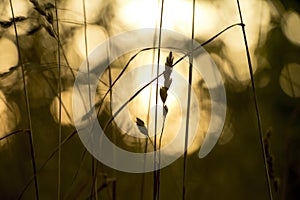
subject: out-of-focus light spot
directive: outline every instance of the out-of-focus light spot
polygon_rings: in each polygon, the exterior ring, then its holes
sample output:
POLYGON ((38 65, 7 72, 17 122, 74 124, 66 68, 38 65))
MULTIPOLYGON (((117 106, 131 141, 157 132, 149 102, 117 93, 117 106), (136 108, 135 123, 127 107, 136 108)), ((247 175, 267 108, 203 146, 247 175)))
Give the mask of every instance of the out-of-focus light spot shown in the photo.
POLYGON ((296 63, 291 63, 284 67, 281 72, 279 82, 282 89, 288 96, 293 97, 300 97, 300 81, 299 77, 300 71, 300 65, 296 63))
MULTIPOLYGON (((221 63, 221 68, 230 79, 232 81, 238 83, 248 83, 249 80, 250 82, 250 76, 248 64, 246 56, 245 50, 237 51, 234 49, 228 48, 227 47, 225 51, 227 55, 226 59, 229 61, 224 61, 222 65, 221 63)), ((255 59, 252 59, 252 65, 253 73, 255 73, 257 69, 257 63, 255 59)), ((251 55, 253 52, 250 51, 251 55)))
POLYGON ((74 35, 73 41, 74 43, 74 47, 79 56, 80 56, 85 59, 86 57, 86 46, 87 45, 88 53, 88 54, 97 46, 107 38, 107 33, 106 35, 105 29, 100 26, 94 25, 88 25, 86 30, 87 44, 86 44, 85 41, 85 33, 84 28, 81 28, 76 31, 74 35))
MULTIPOLYGON (((63 91, 61 94, 62 107, 61 105, 61 124, 64 125, 74 125, 73 121, 72 103, 72 90, 70 89, 66 91, 63 91)), ((55 122, 59 123, 59 106, 60 102, 58 97, 55 97, 52 102, 50 107, 50 111, 55 121, 55 122)))
MULTIPOLYGON (((28 14, 31 7, 32 9, 32 3, 31 5, 30 1, 24 0, 14 0, 16 1, 12 1, 12 4, 15 18, 16 17, 20 17, 20 16, 24 17, 28 17, 28 14)), ((11 8, 10 3, 9 1, 3 1, 5 2, 1 2, 0 9, 1 10, 0 14, 0 18, 1 20, 10 21, 12 18, 12 12, 11 8)), ((18 33, 18 35, 22 35, 27 33, 30 26, 30 24, 29 20, 25 20, 24 22, 17 22, 16 25, 18 33)), ((7 32, 12 35, 15 35, 15 30, 13 24, 7 29, 7 32)))
MULTIPOLYGON (((118 1, 116 15, 117 19, 123 23, 127 29, 146 28, 152 28, 159 27, 160 13, 160 4, 154 1, 140 0, 135 0, 125 1, 122 0, 118 1)), ((191 34, 192 22, 192 2, 181 0, 176 1, 165 1, 163 15, 162 28, 177 31, 188 36, 192 35, 191 34)), ((206 37, 213 34, 216 29, 218 22, 217 18, 218 14, 217 9, 210 3, 206 2, 196 3, 195 22, 196 26, 195 30, 196 36, 206 37)))
MULTIPOLYGON (((75 74, 76 74, 77 68, 78 70, 80 66, 84 60, 83 56, 78 54, 74 45, 73 39, 71 42, 64 45, 63 48, 66 52, 66 57, 68 61, 69 66, 71 67, 75 74)), ((67 66, 67 63, 66 64, 67 66)))
MULTIPOLYGON (((65 21, 70 21, 79 23, 83 23, 84 21, 83 1, 72 0, 68 0, 63 3, 63 4, 59 11, 60 20, 65 21)), ((102 8, 103 8, 111 1, 95 0, 87 0, 89 1, 85 1, 86 19, 87 23, 95 23, 101 13, 102 8)), ((77 25, 75 24, 69 24, 68 22, 68 25, 77 25)))
POLYGON ((258 56, 255 56, 256 62, 256 64, 258 68, 256 74, 254 78, 256 86, 260 88, 264 88, 265 87, 270 83, 271 79, 271 66, 269 62, 266 57, 260 55, 256 55, 258 56))
MULTIPOLYGON (((208 2, 202 2, 196 2, 195 13, 195 37, 207 38, 215 34, 218 29, 220 21, 218 19, 219 17, 217 9, 214 5, 208 2)), ((187 36, 191 36, 192 26, 192 12, 193 14, 192 2, 184 1, 168 1, 170 5, 166 5, 166 14, 165 21, 171 21, 174 30, 186 35, 187 36), (174 13, 175 12, 178 14, 174 15, 174 13)))
POLYGON ((156 24, 157 17, 159 17, 159 13, 158 11, 159 7, 158 3, 154 1, 140 0, 130 0, 126 1, 122 0, 117 0, 115 14, 116 12, 116 16, 126 27, 127 28, 131 29, 142 28, 154 28, 156 24))
POLYGON ((202 2, 197 5, 196 9, 195 18, 195 27, 196 37, 207 38, 215 34, 217 31, 220 24, 219 16, 217 8, 211 4, 207 2, 202 2))
MULTIPOLYGON (((27 16, 28 12, 29 12, 29 8, 32 7, 32 3, 31 5, 30 1, 24 0, 14 0, 16 1, 12 1, 12 3, 14 14, 15 17, 20 16, 27 16)), ((1 15, 0 13, 1 19, 3 19, 8 20, 12 18, 12 12, 11 8, 10 3, 9 1, 5 1, 4 6, 5 6, 3 10, 1 10, 1 15)))
POLYGON ((17 65, 18 63, 18 51, 16 46, 12 41, 4 37, 0 39, 0 74, 9 71, 9 68, 17 65))
MULTIPOLYGON (((269 27, 271 16, 270 4, 264 1, 253 0, 251 1, 241 1, 241 8, 243 12, 243 18, 245 26, 247 37, 248 44, 251 49, 256 46, 260 36, 261 41, 265 36, 269 27)), ((220 1, 219 4, 221 10, 220 15, 222 15, 222 18, 224 26, 235 23, 240 22, 239 16, 236 4, 231 1, 220 1)), ((243 41, 242 31, 241 33, 241 27, 237 27, 223 34, 222 38, 227 46, 236 50, 241 50, 245 48, 243 41)))
MULTIPOLYGON (((80 66, 86 58, 85 34, 83 26, 74 32, 74 35, 69 42, 65 44, 63 48, 66 52, 66 56, 68 61, 68 63, 75 73, 76 75, 76 71, 80 66)), ((90 54, 94 48, 95 48, 108 37, 107 34, 104 29, 100 26, 92 25, 88 25, 87 28, 87 42, 88 54, 90 54)))
POLYGON ((271 80, 270 74, 266 72, 262 72, 257 78, 256 76, 256 84, 259 88, 263 88, 267 86, 271 80))
MULTIPOLYGON (((20 111, 16 103, 7 101, 4 94, 0 91, 0 114, 1 112, 0 119, 0 138, 8 134, 13 131, 15 127, 16 127, 20 120, 20 111)), ((0 142, 0 145, 5 144, 5 140, 0 142)))
POLYGON ((284 16, 282 20, 282 29, 286 37, 293 43, 297 45, 300 45, 300 18, 299 14, 293 11, 288 11, 284 16))

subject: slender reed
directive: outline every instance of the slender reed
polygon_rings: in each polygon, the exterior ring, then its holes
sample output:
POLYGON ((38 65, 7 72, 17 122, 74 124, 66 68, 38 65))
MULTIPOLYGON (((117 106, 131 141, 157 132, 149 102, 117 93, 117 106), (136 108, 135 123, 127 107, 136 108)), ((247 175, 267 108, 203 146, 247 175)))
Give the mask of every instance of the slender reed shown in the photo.
MULTIPOLYGON (((110 124, 111 124, 114 119, 131 101, 137 97, 140 92, 141 92, 147 87, 154 82, 166 72, 163 72, 161 73, 149 82, 146 84, 130 97, 112 116, 108 121, 104 127, 103 130, 104 132, 110 124)), ((173 67, 179 63, 185 58, 188 56, 190 56, 193 52, 210 43, 211 42, 223 33, 231 28, 232 28, 239 25, 239 26, 243 26, 245 25, 241 23, 237 23, 229 26, 223 30, 218 33, 208 40, 204 42, 178 59, 172 66, 173 67)), ((125 68, 127 68, 132 60, 140 53, 143 51, 153 49, 158 47, 152 47, 150 48, 146 48, 141 50, 132 57, 130 59, 126 65, 125 68)), ((119 75, 119 76, 125 72, 124 68, 119 75)), ((116 83, 116 79, 113 84, 111 85, 113 85, 116 83)), ((110 87, 108 91, 112 89, 110 87)), ((100 103, 104 101, 102 99, 100 103)))
MULTIPOLYGON (((186 191, 186 183, 187 165, 187 152, 188 142, 189 128, 190 110, 191 95, 192 79, 193 61, 193 56, 190 56, 189 59, 189 76, 188 80, 189 82, 188 87, 188 91, 187 110, 186 120, 185 135, 184 152, 183 171, 183 179, 182 196, 182 200, 184 200, 187 198, 185 197, 186 191)), ((192 41, 191 48, 193 48, 194 33, 195 17, 195 0, 193 0, 192 15, 192 32, 191 37, 192 41)))
MULTIPOLYGON (((157 195, 158 191, 158 184, 159 180, 156 164, 156 157, 157 139, 157 133, 156 135, 157 129, 157 114, 158 96, 158 78, 156 81, 156 86, 155 111, 155 115, 154 124, 155 122, 154 129, 154 163, 153 179, 154 177, 153 184, 153 199, 155 200, 159 199, 159 196, 157 195)), ((161 48, 162 27, 163 18, 164 0, 161 1, 160 21, 159 31, 158 48, 158 52, 157 71, 157 77, 159 74, 160 56, 161 51, 160 46, 161 48)))
MULTIPOLYGON (((60 50, 60 46, 59 42, 57 42, 58 62, 58 93, 59 105, 58 128, 58 142, 59 146, 58 151, 58 174, 57 193, 57 199, 60 200, 61 198, 61 145, 62 135, 61 116, 62 107, 61 92, 61 67, 60 50)), ((57 4, 58 4, 57 0, 55 0, 55 6, 54 4, 55 9, 56 21, 57 41, 60 41, 60 37, 59 26, 58 17, 57 4)))
POLYGON ((0 141, 4 140, 14 135, 21 133, 28 133, 31 131, 28 129, 19 129, 21 130, 17 130, 10 133, 0 138, 0 141))
MULTIPOLYGON (((99 116, 104 100, 109 93, 112 89, 116 83, 121 77, 129 66, 132 61, 141 53, 145 51, 153 50, 154 49, 158 49, 158 47, 154 47, 148 47, 140 50, 130 58, 117 77, 109 88, 104 95, 100 102, 97 102, 95 106, 99 106, 97 113, 97 116, 99 116)), ((228 30, 236 26, 244 26, 244 24, 240 23, 236 23, 227 27, 209 39, 191 51, 187 53, 175 62, 173 65, 174 66, 180 62, 188 56, 190 56, 191 55, 193 51, 195 51, 204 46, 208 44, 217 38, 222 34, 228 30)), ((166 49, 179 50, 180 52, 180 49, 177 49, 169 47, 165 47, 166 49)), ((90 114, 89 112, 88 114, 90 114)))
MULTIPOLYGON (((88 53, 88 46, 87 29, 87 24, 86 9, 85 0, 82 0, 83 11, 84 23, 84 31, 85 49, 85 53, 87 68, 88 87, 89 95, 89 109, 91 109, 91 96, 90 79, 90 69, 88 53)), ((97 200, 97 178, 96 176, 97 172, 96 173, 97 168, 94 168, 95 164, 95 162, 97 162, 93 156, 92 157, 92 180, 95 180, 95 184, 93 181, 93 185, 95 185, 95 188, 92 188, 91 195, 93 195, 93 191, 95 191, 95 196, 97 200)))
MULTIPOLYGON (((23 196, 26 191, 32 182, 33 181, 34 181, 38 174, 44 169, 47 164, 55 155, 60 147, 58 145, 46 160, 41 166, 34 174, 24 186, 19 195, 18 194, 18 198, 19 200, 22 199, 23 196)), ((62 146, 66 143, 76 135, 77 131, 75 131, 73 132, 63 140, 62 141, 60 146, 62 146)))
MULTIPOLYGON (((245 26, 242 26, 242 30, 245 46, 245 48, 247 56, 248 66, 251 79, 251 84, 252 88, 253 98, 255 106, 256 115, 257 119, 257 123, 259 136, 261 147, 264 163, 266 179, 267 180, 267 184, 269 195, 269 199, 272 200, 273 200, 273 198, 271 186, 270 177, 267 160, 266 152, 265 148, 264 141, 262 126, 259 108, 257 98, 256 88, 255 85, 253 71, 251 60, 250 53, 249 49, 246 35, 245 26)), ((239 0, 237 0, 237 4, 240 20, 243 25, 243 21, 241 9, 239 0)))
POLYGON ((167 116, 168 110, 168 106, 167 108, 166 102, 168 94, 168 91, 172 83, 172 81, 171 74, 173 70, 172 66, 174 58, 171 50, 166 60, 165 64, 164 79, 164 86, 160 88, 160 96, 161 100, 163 103, 163 121, 161 133, 159 139, 159 154, 158 165, 157 176, 159 177, 157 182, 158 192, 158 197, 159 199, 160 189, 160 175, 161 157, 161 151, 162 138, 164 131, 165 125, 165 121, 167 116))
MULTIPOLYGON (((25 99, 26 109, 27 114, 28 118, 29 126, 29 139, 31 155, 32 164, 33 170, 33 174, 36 174, 36 164, 34 147, 34 143, 32 129, 32 125, 31 114, 30 109, 28 92, 25 79, 25 67, 24 67, 21 54, 19 41, 17 29, 15 20, 15 16, 13 8, 12 0, 9 0, 11 12, 13 20, 13 24, 16 37, 16 41, 17 47, 19 54, 18 53, 19 58, 19 62, 21 66, 22 75, 23 87, 25 99)), ((39 193, 38 184, 38 180, 37 176, 34 176, 34 181, 35 189, 36 199, 39 200, 39 193)))
MULTIPOLYGON (((147 112, 147 120, 146 118, 147 127, 149 127, 150 113, 151 102, 152 96, 152 87, 150 87, 149 96, 147 112)), ((141 192, 140 199, 143 200, 144 198, 144 187, 145 177, 145 173, 143 173, 142 176, 141 192)), ((144 170, 146 166, 146 155, 148 147, 148 137, 147 137, 145 142, 144 153, 144 170)), ((154 69, 155 53, 155 49, 153 49, 152 61, 152 65, 151 78, 153 78, 154 73, 154 69)), ((153 46, 155 46, 156 42, 157 32, 156 30, 154 35, 153 42, 153 46)), ((157 19, 156 22, 155 28, 157 29, 157 19)))

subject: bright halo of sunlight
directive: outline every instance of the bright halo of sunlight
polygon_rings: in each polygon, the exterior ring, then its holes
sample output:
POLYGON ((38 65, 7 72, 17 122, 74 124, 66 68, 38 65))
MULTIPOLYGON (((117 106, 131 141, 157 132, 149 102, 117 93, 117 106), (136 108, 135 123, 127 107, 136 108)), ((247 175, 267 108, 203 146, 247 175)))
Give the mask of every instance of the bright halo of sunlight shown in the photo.
MULTIPOLYGON (((154 127, 156 100, 156 95, 155 97, 156 89, 156 85, 155 83, 148 87, 142 91, 138 97, 133 101, 129 105, 129 112, 131 116, 132 121, 135 121, 136 115, 140 118, 145 120, 145 123, 149 124, 148 130, 150 136, 154 136, 155 130, 154 132, 155 127, 154 127), (148 110, 149 112, 149 121, 147 121, 148 117, 148 110)), ((182 114, 180 108, 180 103, 176 97, 172 92, 168 92, 168 97, 166 103, 170 112, 169 116, 175 114, 179 116, 183 115, 182 114), (171 112, 176 110, 178 112, 171 112)), ((163 104, 159 96, 158 98, 157 115, 162 117, 163 111, 163 104)), ((179 129, 180 120, 178 119, 176 124, 175 122, 171 130, 176 133, 179 129)), ((161 130, 163 121, 163 118, 159 117, 158 116, 157 125, 157 130, 161 130)), ((158 91, 159 89, 161 86, 159 86, 158 91)))
MULTIPOLYGON (((140 0, 130 0, 126 1, 122 0, 119 0, 117 5, 117 17, 126 27, 130 29, 141 28, 153 28, 159 26, 160 12, 160 4, 154 1, 140 0)), ((164 1, 164 10, 163 17, 162 28, 167 29, 174 30, 186 35, 191 35, 192 2, 181 0, 175 1, 164 1)), ((216 8, 211 3, 205 2, 201 2, 196 4, 195 22, 196 26, 196 34, 202 37, 206 37, 213 34, 216 29, 218 22, 218 13, 216 8)))
MULTIPOLYGON (((20 111, 16 103, 7 101, 4 94, 0 91, 0 114, 1 112, 0 119, 0 138, 13 131, 14 129, 18 124, 20 120, 20 111)), ((5 144, 5 140, 3 141, 1 141, 0 144, 1 145, 5 144)))
MULTIPOLYGON (((170 20, 171 28, 187 36, 191 36, 192 24, 192 1, 167 1, 165 6, 164 19, 167 23, 170 20)), ((218 17, 218 13, 216 8, 211 2, 201 2, 197 2, 195 6, 195 36, 202 38, 207 38, 217 32, 219 23, 218 17)))
POLYGON ((218 27, 220 26, 219 14, 217 8, 213 4, 206 2, 199 2, 196 7, 195 18, 195 27, 196 37, 207 38, 211 37, 214 34, 218 31, 218 27))
POLYGON ((279 81, 281 88, 288 96, 293 97, 300 97, 300 81, 299 77, 300 71, 300 65, 296 63, 290 63, 282 69, 280 76, 279 81))
MULTIPOLYGON (((166 105, 168 106, 168 110, 162 143, 162 147, 168 145, 178 134, 181 142, 168 148, 168 154, 172 155, 174 152, 178 152, 184 150, 184 143, 185 131, 184 126, 186 118, 187 109, 187 94, 188 62, 181 62, 173 68, 173 76, 171 75, 173 81, 169 90, 166 105)), ((139 138, 145 138, 146 136, 140 133, 135 122, 137 117, 143 120, 150 136, 154 136, 155 131, 154 131, 156 92, 156 83, 154 83, 143 90, 134 100, 129 103, 128 108, 125 108, 115 119, 116 125, 121 129, 124 134, 139 138), (149 113, 149 122, 148 119, 148 111, 149 113)), ((152 58, 153 58, 152 52, 142 52, 137 58, 132 61, 130 68, 116 84, 113 90, 112 103, 113 113, 127 100, 146 83, 150 81, 156 74, 156 67, 152 68, 153 64, 147 64, 153 62, 152 58)), ((196 84, 199 84, 200 78, 199 72, 195 71, 193 79, 195 87, 192 95, 191 110, 193 110, 190 125, 190 133, 195 132, 195 139, 191 145, 188 152, 189 154, 194 152, 199 149, 204 137, 204 132, 207 130, 202 126, 209 121, 209 113, 206 115, 202 114, 203 110, 199 111, 200 107, 199 88, 196 84), (200 122, 200 115, 205 117, 207 117, 200 122)), ((163 117, 163 104, 158 93, 157 122, 157 134, 159 135, 162 127, 163 117)), ((161 64, 164 64, 165 59, 169 52, 161 51, 161 64)), ((174 53, 174 60, 178 59, 181 56, 174 53)), ((161 77, 158 89, 162 86, 163 79, 161 77)), ((154 63, 158 63, 155 56, 154 63)), ((160 70, 161 72, 164 68, 163 66, 160 70)))
POLYGON ((9 68, 17 65, 18 63, 18 51, 16 46, 15 43, 8 39, 4 37, 0 39, 0 74, 9 71, 9 68))
POLYGON ((294 44, 299 46, 300 44, 300 18, 299 14, 293 11, 288 11, 284 16, 282 20, 282 29, 286 37, 294 44))

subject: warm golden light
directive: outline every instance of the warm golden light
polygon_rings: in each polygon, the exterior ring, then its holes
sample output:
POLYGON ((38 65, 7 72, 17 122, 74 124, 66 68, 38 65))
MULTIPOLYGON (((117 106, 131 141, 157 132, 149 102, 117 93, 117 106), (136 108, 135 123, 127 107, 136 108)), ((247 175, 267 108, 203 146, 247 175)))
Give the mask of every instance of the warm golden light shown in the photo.
POLYGON ((0 74, 3 73, 8 72, 10 67, 16 66, 18 63, 18 51, 16 45, 10 40, 4 37, 0 39, 0 74))
MULTIPOLYGON (((70 89, 66 91, 63 91, 61 94, 62 107, 61 105, 61 124, 66 125, 72 125, 74 124, 73 120, 72 107, 72 90, 70 89)), ((59 106, 60 102, 58 97, 55 97, 52 102, 50 107, 50 111, 54 120, 58 123, 59 121, 59 106)))
MULTIPOLYGON (((33 5, 29 2, 31 1, 23 0, 16 0, 12 1, 12 2, 14 14, 16 16, 27 16, 29 11, 29 8, 33 5)), ((4 19, 8 20, 8 19, 12 18, 12 14, 11 7, 9 1, 6 1, 4 5, 5 5, 5 8, 1 11, 2 17, 0 18, 4 19)))
MULTIPOLYGON (((160 13, 160 4, 154 1, 140 0, 127 0, 129 1, 119 0, 117 6, 117 12, 116 19, 123 24, 125 29, 148 28, 153 28, 158 27, 159 23, 160 13)), ((176 31, 189 36, 191 28, 192 9, 192 2, 181 0, 175 1, 164 1, 164 10, 163 17, 162 28, 176 31)), ((205 37, 210 35, 217 30, 218 21, 218 17, 217 8, 210 3, 206 2, 196 3, 195 23, 196 25, 196 35, 201 37, 205 37)))
POLYGON ((299 77, 300 71, 300 65, 296 63, 290 63, 282 69, 280 76, 279 82, 282 89, 288 96, 293 97, 300 97, 300 81, 299 77))
MULTIPOLYGON (((0 119, 0 138, 13 131, 18 124, 20 120, 20 111, 16 103, 12 102, 8 102, 4 94, 0 91, 0 114, 1 112, 0 119)), ((0 141, 0 145, 5 144, 5 139, 4 141, 0 141)))
POLYGON ((86 35, 87 43, 86 45, 85 38, 85 34, 84 29, 83 27, 78 29, 75 33, 73 38, 74 46, 73 46, 78 54, 80 56, 85 59, 86 57, 86 46, 87 48, 88 54, 91 53, 94 48, 100 44, 106 39, 107 39, 107 35, 105 30, 103 27, 95 25, 88 25, 86 28, 86 35))
POLYGON ((285 35, 293 44, 300 45, 300 18, 299 14, 294 11, 288 11, 287 14, 286 12, 282 21, 282 29, 285 35))
MULTIPOLYGON (((68 0, 63 2, 63 3, 59 9, 59 13, 60 19, 64 24, 64 25, 73 26, 77 23, 79 23, 83 24, 84 20, 84 10, 82 1, 72 0, 68 0), (76 23, 75 24, 69 23, 71 22, 75 22, 76 23)), ((86 2, 85 0, 86 19, 87 23, 95 23, 101 13, 101 10, 106 6, 108 2, 107 1, 99 0, 87 0, 86 2)))
MULTIPOLYGON (((175 137, 180 138, 175 145, 168 149, 168 154, 172 155, 176 152, 182 152, 184 148, 185 132, 185 126, 187 110, 188 63, 184 61, 174 67, 171 77, 172 83, 169 89, 166 104, 168 108, 168 112, 165 123, 162 140, 162 147, 171 143, 175 137)), ((156 82, 143 90, 135 99, 130 102, 126 108, 115 118, 115 122, 120 129, 125 133, 131 136, 139 138, 147 137, 141 133, 137 127, 136 122, 136 118, 143 120, 148 131, 149 136, 154 136, 155 132, 156 83, 156 82)), ((143 52, 131 63, 132 66, 120 79, 114 87, 112 99, 113 114, 137 91, 145 84, 154 78, 156 74, 156 65, 150 64, 158 62, 153 60, 152 52, 143 52)), ((191 102, 191 111, 190 116, 192 120, 190 120, 190 135, 196 132, 196 138, 193 144, 189 150, 189 154, 195 152, 200 146, 202 142, 204 133, 206 130, 202 125, 200 129, 200 114, 203 110, 200 111, 199 89, 195 89, 201 78, 198 71, 194 70, 193 80, 195 85, 192 95, 191 102)), ((157 121, 157 130, 156 135, 160 136, 163 124, 163 104, 158 91, 157 121)), ((164 62, 169 52, 161 51, 161 61, 160 74, 164 69, 164 62)), ((162 76, 159 80, 158 90, 163 86, 164 79, 162 76)), ((175 60, 181 56, 174 53, 175 60)), ((205 119, 201 123, 203 126, 209 118, 205 119)))

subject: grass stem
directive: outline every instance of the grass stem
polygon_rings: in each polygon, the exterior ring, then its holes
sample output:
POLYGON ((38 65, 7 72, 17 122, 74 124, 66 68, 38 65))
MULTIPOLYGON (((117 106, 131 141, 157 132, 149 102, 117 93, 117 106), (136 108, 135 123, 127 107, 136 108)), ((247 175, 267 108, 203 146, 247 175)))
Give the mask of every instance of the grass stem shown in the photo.
MULTIPOLYGON (((153 199, 155 200, 159 200, 159 194, 158 196, 159 190, 158 183, 160 180, 159 173, 160 169, 157 169, 156 157, 157 141, 157 133, 156 135, 157 129, 157 115, 158 97, 158 78, 156 81, 156 90, 155 109, 155 117, 154 124, 155 122, 154 131, 154 170, 153 174, 154 178, 153 184, 154 182, 153 189, 153 199)), ((158 51, 157 70, 157 77, 159 74, 160 56, 161 51, 160 46, 161 48, 162 29, 163 17, 164 4, 164 0, 161 1, 160 21, 159 32, 158 47, 158 51)))
MULTIPOLYGON (((61 83, 62 85, 61 78, 61 68, 60 49, 60 42, 57 42, 58 62, 58 93, 59 105, 58 128, 58 148, 59 146, 58 153, 58 178, 57 189, 58 187, 57 194, 57 199, 60 200, 61 198, 61 149, 62 131, 62 127, 61 123, 62 117, 62 108, 61 89, 61 83)), ((60 37, 59 26, 58 17, 57 4, 58 4, 57 0, 55 0, 55 11, 56 19, 57 37, 57 41, 60 41, 60 37)))
MULTIPOLYGON (((183 171, 183 181, 182 196, 182 200, 185 200, 186 198, 186 184, 187 166, 187 159, 188 143, 189 127, 190 111, 191 95, 192 79, 193 61, 193 56, 190 56, 189 59, 189 72, 188 70, 189 75, 188 82, 189 80, 188 88, 188 92, 187 109, 186 120, 185 135, 184 152, 183 171)), ((195 17, 195 0, 193 0, 192 15, 192 32, 191 37, 192 41, 191 48, 193 48, 194 33, 195 17)))
MULTIPOLYGON (((245 46, 245 48, 247 56, 248 66, 251 79, 251 83, 253 96, 255 107, 257 122, 259 136, 261 147, 263 158, 267 183, 268 191, 270 200, 273 200, 270 177, 267 160, 264 142, 263 141, 263 133, 261 120, 258 103, 257 98, 256 88, 255 85, 253 71, 251 59, 246 35, 245 26, 242 26, 242 30, 245 46)), ((243 25, 243 21, 241 9, 239 0, 237 0, 237 2, 238 10, 241 22, 243 25)))
MULTIPOLYGON (((36 163, 35 156, 34 145, 32 129, 32 124, 30 107, 29 102, 29 98, 26 84, 25 75, 25 68, 23 64, 20 48, 19 40, 18 35, 17 28, 15 20, 15 16, 13 7, 12 0, 9 0, 11 12, 13 20, 13 24, 16 38, 16 42, 18 51, 19 62, 21 66, 22 75, 23 87, 25 99, 26 109, 27 114, 28 118, 29 128, 29 135, 28 133, 30 146, 32 164, 33 170, 33 174, 35 175, 37 170, 36 169, 36 163)), ((35 189, 36 199, 39 200, 38 177, 37 179, 37 176, 34 176, 34 181, 35 189)))

